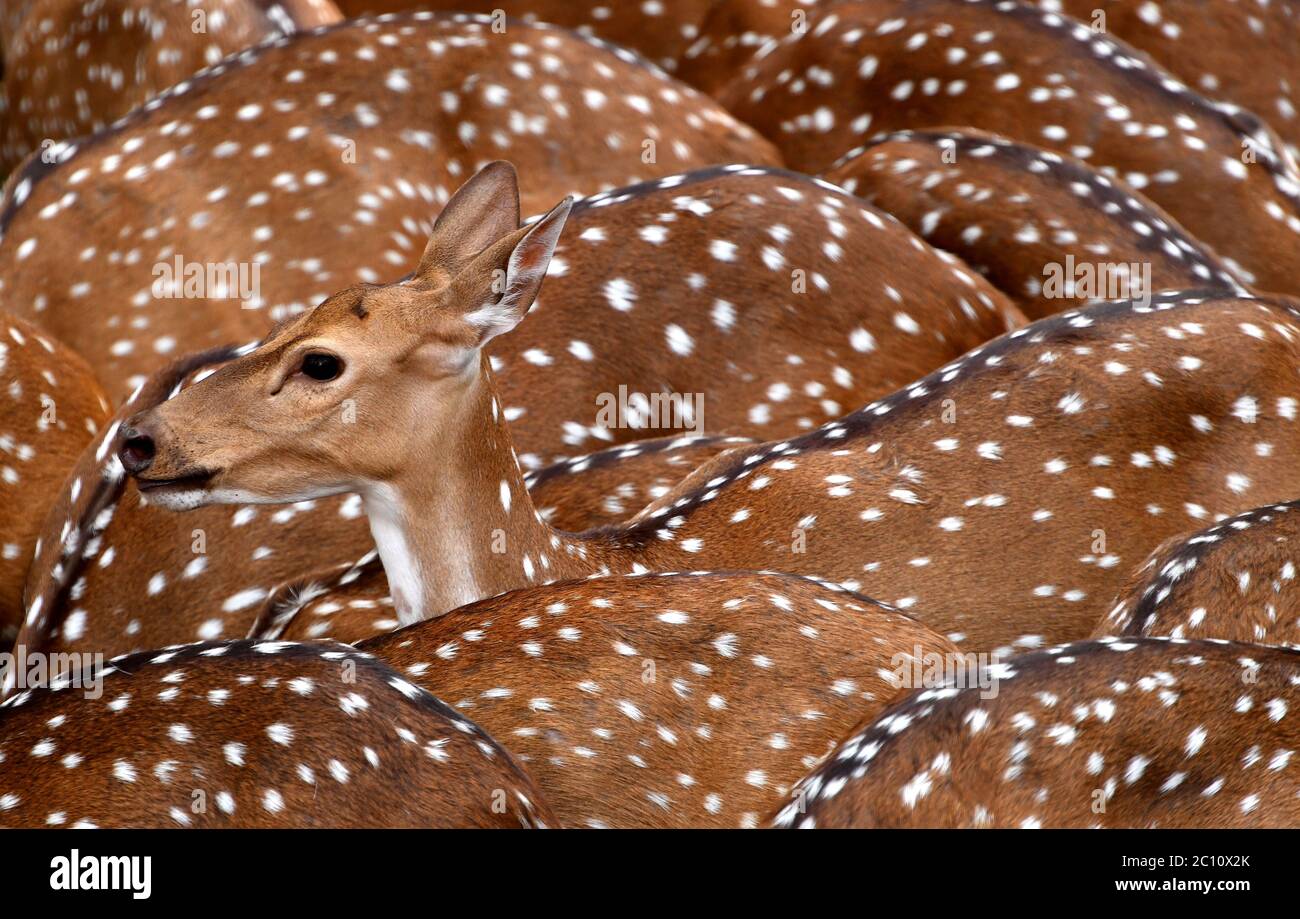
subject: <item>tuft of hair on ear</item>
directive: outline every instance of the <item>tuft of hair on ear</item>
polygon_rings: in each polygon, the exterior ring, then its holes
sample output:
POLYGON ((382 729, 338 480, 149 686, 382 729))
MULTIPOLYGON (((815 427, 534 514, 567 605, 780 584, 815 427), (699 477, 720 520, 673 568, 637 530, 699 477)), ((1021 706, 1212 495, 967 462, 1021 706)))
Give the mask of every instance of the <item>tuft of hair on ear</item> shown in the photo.
POLYGON ((520 229, 520 198, 516 170, 508 161, 495 161, 485 166, 455 192, 439 215, 415 273, 415 279, 444 283, 463 270, 487 248, 520 229))
POLYGON ((567 197, 533 225, 521 229, 484 252, 466 272, 461 285, 461 301, 465 307, 463 319, 478 331, 480 344, 511 330, 523 319, 538 294, 574 201, 573 197, 567 197))

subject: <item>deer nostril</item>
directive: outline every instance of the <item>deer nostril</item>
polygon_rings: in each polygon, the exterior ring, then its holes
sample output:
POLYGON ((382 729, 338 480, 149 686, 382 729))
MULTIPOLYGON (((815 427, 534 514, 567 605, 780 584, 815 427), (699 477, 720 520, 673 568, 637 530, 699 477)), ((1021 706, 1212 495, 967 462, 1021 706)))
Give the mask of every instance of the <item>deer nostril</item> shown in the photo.
POLYGON ((126 437, 119 449, 119 458, 127 471, 132 474, 137 474, 146 470, 151 464, 155 455, 155 444, 153 438, 145 433, 133 430, 125 431, 126 437))

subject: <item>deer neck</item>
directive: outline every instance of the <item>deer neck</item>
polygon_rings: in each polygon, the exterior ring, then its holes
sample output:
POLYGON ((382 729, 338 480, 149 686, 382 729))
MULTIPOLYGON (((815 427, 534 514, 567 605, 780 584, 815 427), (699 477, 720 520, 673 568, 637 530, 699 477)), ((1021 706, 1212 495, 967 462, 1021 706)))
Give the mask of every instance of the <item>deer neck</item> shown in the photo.
POLYGON ((388 578, 399 621, 405 624, 432 618, 477 600, 529 585, 582 576, 604 570, 605 547, 574 535, 554 530, 539 517, 528 493, 487 364, 444 424, 413 433, 400 472, 361 491, 371 530, 388 578))

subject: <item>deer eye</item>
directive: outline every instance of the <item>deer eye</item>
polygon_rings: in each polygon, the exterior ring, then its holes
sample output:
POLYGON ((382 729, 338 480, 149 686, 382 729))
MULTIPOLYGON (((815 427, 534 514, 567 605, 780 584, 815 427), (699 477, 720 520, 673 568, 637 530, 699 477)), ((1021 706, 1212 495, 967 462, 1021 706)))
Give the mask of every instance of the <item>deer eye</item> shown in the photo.
POLYGON ((332 380, 338 377, 342 371, 342 362, 334 355, 316 352, 307 354, 303 359, 301 371, 304 375, 314 380, 323 382, 332 380))

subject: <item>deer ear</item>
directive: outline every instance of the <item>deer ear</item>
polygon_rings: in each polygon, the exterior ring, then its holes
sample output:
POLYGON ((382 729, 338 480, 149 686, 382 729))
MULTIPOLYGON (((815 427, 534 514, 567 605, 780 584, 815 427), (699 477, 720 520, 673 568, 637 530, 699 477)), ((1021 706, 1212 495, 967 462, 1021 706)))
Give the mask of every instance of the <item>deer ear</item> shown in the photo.
POLYGON ((461 301, 467 306, 462 318, 479 332, 479 344, 513 329, 529 310, 541 286, 573 203, 573 197, 568 197, 534 224, 499 242, 479 257, 462 278, 461 301))
POLYGON ((506 161, 496 161, 487 165, 456 191, 438 217, 415 274, 417 278, 429 278, 441 273, 444 280, 459 273, 488 247, 519 229, 520 207, 517 177, 514 167, 506 161))

